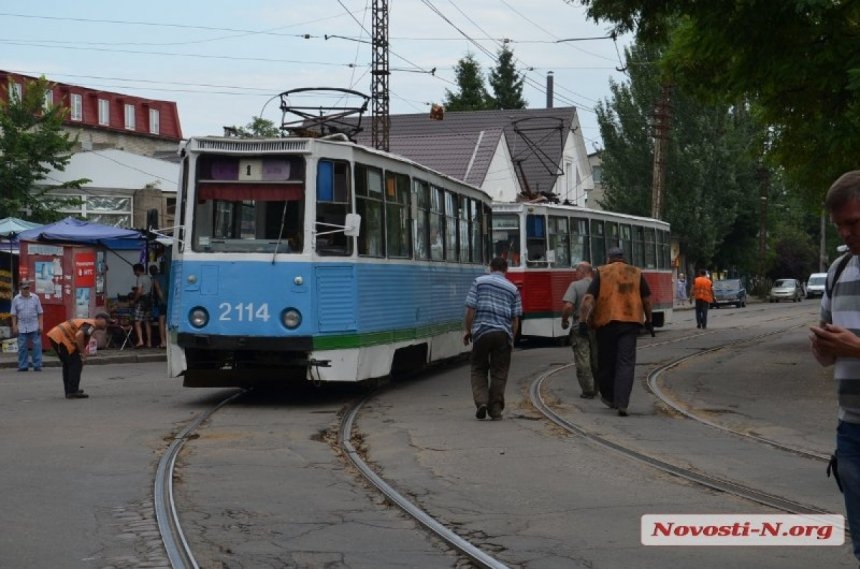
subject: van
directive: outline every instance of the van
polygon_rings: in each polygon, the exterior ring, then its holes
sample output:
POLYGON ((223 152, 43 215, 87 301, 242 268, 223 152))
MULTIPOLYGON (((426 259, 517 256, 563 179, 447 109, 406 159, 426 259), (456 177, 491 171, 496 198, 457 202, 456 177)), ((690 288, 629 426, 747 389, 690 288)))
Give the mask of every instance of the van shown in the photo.
POLYGON ((806 284, 806 298, 822 297, 825 291, 827 273, 815 273, 811 274, 806 284))

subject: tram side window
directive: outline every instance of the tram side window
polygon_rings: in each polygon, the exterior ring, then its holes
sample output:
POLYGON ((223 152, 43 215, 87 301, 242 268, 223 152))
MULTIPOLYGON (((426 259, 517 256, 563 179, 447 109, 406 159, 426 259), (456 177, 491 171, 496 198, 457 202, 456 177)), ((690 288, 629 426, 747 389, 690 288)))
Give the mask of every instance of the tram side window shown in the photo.
POLYGON ((459 258, 461 262, 466 263, 471 262, 470 249, 470 240, 469 221, 470 215, 469 204, 470 200, 464 196, 459 196, 459 232, 458 230, 460 251, 459 258))
POLYGON ((483 212, 478 201, 469 198, 468 202, 469 206, 469 223, 470 231, 469 235, 471 255, 470 262, 478 264, 483 264, 484 253, 483 249, 481 236, 486 233, 482 231, 483 219, 483 212))
POLYGON ((570 259, 569 238, 568 219, 564 217, 557 217, 553 216, 549 218, 549 241, 550 253, 554 257, 550 259, 556 267, 571 267, 570 259))
POLYGON ((431 187, 430 228, 430 247, 431 259, 435 261, 440 261, 445 259, 444 234, 445 236, 444 192, 441 188, 435 187, 431 187))
POLYGON ((458 241, 457 237, 458 231, 458 205, 457 196, 447 191, 444 193, 445 221, 445 251, 446 255, 445 260, 453 262, 458 262, 458 241))
POLYGON ((633 245, 632 264, 638 267, 644 267, 645 260, 645 256, 644 252, 645 248, 644 237, 644 228, 641 226, 635 226, 633 229, 633 245))
POLYGON ((386 176, 385 209, 387 248, 389 258, 407 258, 411 256, 409 226, 410 180, 407 175, 388 172, 386 176))
POLYGON ((355 184, 357 213, 361 216, 361 226, 358 241, 358 253, 363 256, 380 257, 385 256, 384 243, 383 175, 380 169, 364 165, 357 164, 355 168, 355 184))
POLYGON ((507 260, 509 267, 517 267, 521 265, 520 244, 520 219, 518 215, 514 214, 504 214, 498 213, 492 215, 492 231, 493 253, 493 257, 500 257, 507 260))
POLYGON ((648 268, 651 269, 656 268, 656 240, 655 229, 651 228, 644 228, 645 237, 644 241, 645 245, 645 249, 644 268, 648 268))
POLYGON ((619 230, 618 223, 614 222, 605 222, 605 230, 607 239, 606 244, 607 251, 612 248, 621 246, 619 235, 619 230))
POLYGON ((315 232, 324 234, 316 237, 315 249, 318 255, 347 256, 352 255, 354 239, 346 236, 341 228, 345 225, 346 215, 351 211, 349 163, 343 161, 319 160, 317 170, 317 207, 315 232))
POLYGON ((658 267, 662 269, 671 269, 671 249, 670 236, 669 232, 659 230, 657 231, 658 243, 658 267))
POLYGON ((416 215, 413 238, 415 250, 415 258, 421 260, 430 260, 429 227, 430 203, 429 193, 430 189, 428 183, 420 180, 413 180, 413 196, 416 206, 416 215))
POLYGON ((632 237, 631 226, 627 224, 621 224, 619 227, 619 243, 624 253, 626 259, 631 260, 632 258, 632 237))
POLYGON ((607 261, 605 242, 606 244, 604 221, 600 220, 593 220, 591 224, 591 234, 592 256, 596 263, 603 264, 607 261))
POLYGON ((590 254, 588 220, 584 218, 573 218, 570 220, 571 242, 571 257, 570 261, 572 267, 583 261, 590 262, 592 258, 590 254))

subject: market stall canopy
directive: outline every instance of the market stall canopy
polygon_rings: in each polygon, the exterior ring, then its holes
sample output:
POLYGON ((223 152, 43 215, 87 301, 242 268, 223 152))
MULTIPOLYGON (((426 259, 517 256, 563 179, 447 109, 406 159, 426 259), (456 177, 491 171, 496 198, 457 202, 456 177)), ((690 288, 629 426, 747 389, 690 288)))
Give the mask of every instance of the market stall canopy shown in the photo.
POLYGON ((0 220, 0 237, 13 238, 17 237, 21 233, 25 231, 41 227, 41 224, 27 221, 18 218, 8 217, 0 220))
POLYGON ((69 217, 58 222, 23 231, 17 236, 20 241, 41 241, 64 242, 94 244, 107 244, 112 245, 117 243, 126 242, 137 245, 141 240, 145 240, 145 235, 139 231, 86 222, 69 217))

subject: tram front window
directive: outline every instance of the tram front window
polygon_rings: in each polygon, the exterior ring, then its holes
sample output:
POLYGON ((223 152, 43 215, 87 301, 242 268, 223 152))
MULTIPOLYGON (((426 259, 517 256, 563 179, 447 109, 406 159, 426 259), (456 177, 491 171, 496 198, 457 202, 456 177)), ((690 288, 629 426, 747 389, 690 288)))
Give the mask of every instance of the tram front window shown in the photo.
POLYGON ((236 252, 297 253, 303 251, 305 188, 303 159, 295 156, 239 157, 213 154, 202 156, 196 166, 196 178, 193 196, 194 209, 193 217, 192 247, 195 251, 214 252, 236 252))
POLYGON ((278 201, 263 201, 253 200, 231 201, 214 199, 198 201, 195 208, 194 249, 198 251, 297 253, 303 250, 303 232, 304 202, 300 200, 278 201))
POLYGON ((495 257, 501 257, 507 260, 509 266, 519 266, 521 257, 520 252, 520 226, 518 215, 494 214, 492 220, 492 237, 495 257))

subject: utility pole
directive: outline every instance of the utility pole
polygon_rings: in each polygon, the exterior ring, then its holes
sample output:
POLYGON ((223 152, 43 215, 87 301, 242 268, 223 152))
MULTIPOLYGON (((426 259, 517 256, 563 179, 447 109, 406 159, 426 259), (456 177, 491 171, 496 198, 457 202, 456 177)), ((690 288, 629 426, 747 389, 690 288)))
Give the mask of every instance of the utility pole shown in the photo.
POLYGON ((665 192, 666 162, 668 151, 668 144, 671 134, 671 98, 672 86, 668 84, 663 84, 654 115, 654 159, 652 185, 651 218, 662 219, 664 204, 665 192))
POLYGON ((769 197, 769 185, 770 181, 769 170, 763 165, 758 168, 758 175, 760 186, 760 215, 758 263, 759 267, 758 273, 760 278, 764 278, 765 270, 767 235, 768 205, 769 197))
POLYGON ((372 64, 372 88, 371 92, 372 124, 372 132, 373 148, 389 151, 390 112, 389 114, 389 78, 390 74, 389 63, 388 22, 389 24, 388 0, 373 0, 372 9, 372 20, 373 26, 372 49, 373 53, 372 64))

